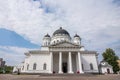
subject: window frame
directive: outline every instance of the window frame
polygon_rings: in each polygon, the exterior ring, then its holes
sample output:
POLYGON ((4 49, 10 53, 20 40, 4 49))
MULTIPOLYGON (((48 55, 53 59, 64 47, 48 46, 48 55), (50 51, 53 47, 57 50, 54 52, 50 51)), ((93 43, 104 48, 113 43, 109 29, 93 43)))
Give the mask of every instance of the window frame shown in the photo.
POLYGON ((47 64, 45 62, 43 65, 43 70, 47 70, 47 64))
POLYGON ((93 64, 91 62, 90 65, 90 70, 94 70, 93 64))
POLYGON ((35 62, 33 65, 33 70, 36 70, 37 66, 37 64, 35 62))

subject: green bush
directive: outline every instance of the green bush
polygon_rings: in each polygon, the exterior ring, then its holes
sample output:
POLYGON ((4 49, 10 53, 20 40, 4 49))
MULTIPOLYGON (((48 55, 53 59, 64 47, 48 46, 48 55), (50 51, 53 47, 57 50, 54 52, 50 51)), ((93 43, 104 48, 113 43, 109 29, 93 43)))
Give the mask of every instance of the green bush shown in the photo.
POLYGON ((1 68, 0 69, 0 73, 11 73, 13 69, 13 67, 11 66, 6 66, 1 68))

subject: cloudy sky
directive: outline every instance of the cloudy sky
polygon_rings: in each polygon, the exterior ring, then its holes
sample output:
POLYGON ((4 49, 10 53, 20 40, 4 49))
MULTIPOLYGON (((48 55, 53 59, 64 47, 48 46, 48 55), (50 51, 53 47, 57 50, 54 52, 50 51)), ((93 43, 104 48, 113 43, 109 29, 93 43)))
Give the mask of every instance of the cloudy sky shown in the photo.
POLYGON ((29 50, 36 49, 40 49, 40 47, 42 43, 42 39, 45 34, 48 33, 52 36, 53 32, 61 26, 65 29, 70 33, 71 37, 73 37, 76 33, 80 35, 82 39, 82 45, 84 45, 86 50, 94 50, 98 52, 99 54, 99 60, 103 59, 102 58, 101 54, 105 51, 106 48, 110 48, 114 49, 114 50, 119 57, 120 57, 120 0, 0 0, 0 57, 5 59, 8 65, 15 65, 23 61, 25 56, 24 57, 24 52, 26 52, 29 50))

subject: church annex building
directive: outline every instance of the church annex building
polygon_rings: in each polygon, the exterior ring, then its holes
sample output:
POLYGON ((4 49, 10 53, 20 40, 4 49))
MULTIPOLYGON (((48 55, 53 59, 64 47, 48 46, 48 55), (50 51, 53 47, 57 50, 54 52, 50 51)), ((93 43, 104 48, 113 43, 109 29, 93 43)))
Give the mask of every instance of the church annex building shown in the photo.
POLYGON ((69 33, 64 29, 63 30, 61 26, 60 29, 56 30, 53 34, 52 37, 48 34, 44 36, 43 41, 43 43, 40 50, 36 50, 30 51, 24 54, 26 55, 25 59, 20 68, 20 72, 23 73, 55 73, 59 74, 68 73, 72 74, 77 73, 83 74, 86 73, 98 73, 99 69, 98 71, 97 55, 96 51, 89 51, 84 49, 84 46, 81 45, 81 39, 79 35, 75 34, 75 35, 72 39, 69 33))

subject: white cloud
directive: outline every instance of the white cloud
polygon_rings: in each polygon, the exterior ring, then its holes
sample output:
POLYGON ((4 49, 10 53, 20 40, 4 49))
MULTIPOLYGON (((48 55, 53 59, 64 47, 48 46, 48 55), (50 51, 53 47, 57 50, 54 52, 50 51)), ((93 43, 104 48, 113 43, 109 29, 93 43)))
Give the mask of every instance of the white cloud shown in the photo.
MULTIPOLYGON (((23 36, 27 39, 34 43, 39 44, 41 44, 43 36, 47 33, 49 33, 52 35, 53 32, 61 26, 68 30, 72 37, 75 33, 78 33, 83 39, 84 40, 83 43, 88 49, 91 49, 91 47, 96 50, 105 50, 103 49, 111 46, 107 45, 113 42, 118 42, 120 39, 120 35, 119 37, 120 31, 120 7, 111 2, 115 0, 75 0, 39 0, 42 2, 30 0, 0 0, 0 27, 9 29, 14 31, 23 36), (46 8, 50 9, 52 11, 50 12, 45 12, 46 8), (88 42, 90 41, 91 43, 88 42)), ((111 45, 115 45, 117 44, 113 44, 111 45)))
POLYGON ((3 58, 6 62, 7 65, 15 65, 21 63, 23 61, 24 61, 25 56, 24 53, 27 52, 29 52, 27 51, 32 49, 24 48, 17 47, 7 46, 0 46, 0 58, 3 58))

